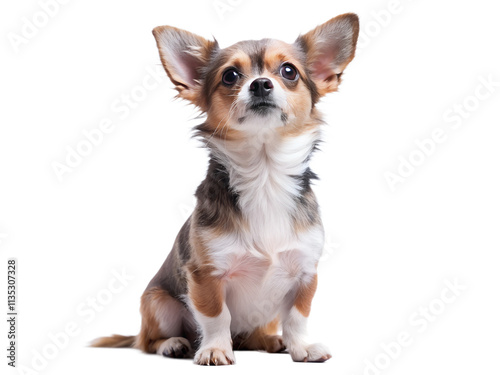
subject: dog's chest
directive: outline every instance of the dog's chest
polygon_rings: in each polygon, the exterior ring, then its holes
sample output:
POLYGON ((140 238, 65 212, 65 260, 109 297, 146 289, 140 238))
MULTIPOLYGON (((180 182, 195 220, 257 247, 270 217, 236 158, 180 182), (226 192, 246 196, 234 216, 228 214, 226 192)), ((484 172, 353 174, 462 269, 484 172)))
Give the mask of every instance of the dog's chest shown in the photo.
POLYGON ((296 236, 295 240, 282 245, 275 253, 261 252, 257 249, 244 243, 238 236, 230 236, 220 240, 216 247, 220 250, 212 253, 212 260, 219 277, 223 278, 226 291, 226 302, 231 313, 231 329, 233 333, 249 332, 272 321, 284 307, 293 303, 295 292, 301 283, 308 283, 316 272, 316 265, 320 257, 323 244, 323 232, 321 227, 315 227, 306 233, 296 236))
POLYGON ((212 263, 215 267, 217 275, 223 278, 226 289, 226 302, 231 313, 231 329, 233 333, 249 332, 272 321, 284 307, 292 303, 299 284, 309 282, 316 272, 316 265, 319 259, 323 245, 323 230, 320 224, 314 224, 298 233, 294 223, 294 218, 300 209, 299 204, 302 188, 298 177, 303 175, 307 168, 306 160, 317 135, 312 133, 287 141, 276 141, 272 138, 255 147, 226 147, 221 158, 228 171, 231 189, 238 194, 238 205, 242 216, 241 221, 230 234, 220 235, 211 240, 208 247, 212 263))
POLYGON ((243 235, 247 236, 251 242, 262 250, 267 252, 276 251, 276 247, 294 238, 294 218, 300 208, 300 198, 303 192, 301 178, 308 168, 306 161, 317 136, 316 132, 292 139, 284 140, 270 136, 260 144, 243 147, 239 145, 225 145, 221 158, 229 174, 229 188, 238 195, 237 204, 247 229, 243 235))
POLYGON ((281 256, 273 261, 268 259, 261 259, 249 256, 236 260, 226 278, 226 301, 232 317, 231 328, 233 333, 248 332, 259 326, 265 325, 277 316, 281 308, 296 286, 295 278, 299 278, 305 272, 298 263, 299 255, 290 253, 281 256))

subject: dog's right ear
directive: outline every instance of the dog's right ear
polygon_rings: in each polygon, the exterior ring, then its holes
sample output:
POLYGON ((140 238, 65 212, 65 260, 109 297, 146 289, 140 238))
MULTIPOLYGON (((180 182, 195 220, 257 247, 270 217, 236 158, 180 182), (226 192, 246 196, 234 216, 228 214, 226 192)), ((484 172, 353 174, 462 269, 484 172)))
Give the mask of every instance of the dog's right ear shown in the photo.
POLYGON ((336 91, 339 83, 342 72, 354 57, 359 31, 359 20, 357 15, 352 13, 347 13, 334 18, 317 27, 304 35, 299 36, 295 43, 307 54, 307 64, 313 80, 316 84, 320 97, 330 92, 336 91))
POLYGON ((169 77, 179 93, 179 97, 189 100, 194 104, 200 106, 201 70, 207 63, 214 51, 218 49, 218 45, 216 41, 210 41, 192 33, 170 26, 160 26, 153 29, 153 34, 157 43, 162 63, 169 77))

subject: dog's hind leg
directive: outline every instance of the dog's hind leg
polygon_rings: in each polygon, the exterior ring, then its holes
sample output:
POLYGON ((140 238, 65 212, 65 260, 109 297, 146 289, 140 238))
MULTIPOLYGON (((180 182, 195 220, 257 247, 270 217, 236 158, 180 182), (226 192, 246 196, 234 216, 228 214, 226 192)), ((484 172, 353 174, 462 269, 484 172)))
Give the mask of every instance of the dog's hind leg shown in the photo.
POLYGON ((233 340, 234 350, 264 350, 270 353, 278 353, 283 351, 286 349, 282 337, 277 334, 279 323, 279 319, 277 318, 265 326, 256 328, 250 335, 243 337, 237 337, 233 340))
POLYGON ((142 320, 141 329, 134 346, 147 353, 156 353, 164 356, 178 358, 188 358, 193 356, 193 351, 189 339, 193 339, 194 328, 192 322, 192 314, 180 301, 174 298, 164 289, 157 287, 153 287, 145 291, 141 299, 141 310, 142 320))

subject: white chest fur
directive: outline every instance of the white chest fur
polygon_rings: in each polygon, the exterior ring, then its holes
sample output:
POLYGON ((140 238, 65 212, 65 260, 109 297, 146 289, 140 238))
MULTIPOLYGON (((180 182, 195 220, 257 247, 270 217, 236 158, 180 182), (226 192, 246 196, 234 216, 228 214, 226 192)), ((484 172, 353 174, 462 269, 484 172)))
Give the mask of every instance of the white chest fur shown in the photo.
POLYGON ((219 158, 228 170, 231 187, 239 196, 238 202, 246 224, 233 233, 217 237, 208 244, 211 259, 216 270, 217 275, 225 280, 226 290, 226 302, 231 314, 231 329, 233 333, 248 332, 273 320, 279 313, 282 308, 289 308, 295 291, 301 283, 307 283, 316 272, 316 268, 323 246, 323 230, 320 224, 297 234, 293 226, 293 215, 298 203, 297 198, 301 193, 299 177, 307 170, 307 159, 315 142, 319 137, 318 132, 310 132, 297 137, 286 139, 278 138, 272 129, 254 142, 244 144, 218 143, 217 147, 220 151, 219 158))
POLYGON ((225 281, 226 293, 226 302, 231 314, 231 330, 236 333, 248 332, 273 320, 279 313, 282 308, 289 308, 295 291, 301 283, 308 283, 316 272, 316 266, 321 254, 323 246, 323 230, 321 226, 311 228, 306 232, 296 235, 294 240, 283 244, 272 253, 262 253, 248 243, 245 238, 235 234, 223 236, 209 243, 211 258, 216 269, 214 273, 225 281))
POLYGON ((277 135, 273 129, 263 129, 247 137, 249 140, 243 143, 215 143, 220 153, 216 154, 228 170, 231 188, 239 195, 238 203, 244 218, 248 226, 248 241, 261 252, 270 253, 274 252, 285 243, 292 241, 295 235, 292 220, 294 212, 297 208, 297 198, 301 193, 300 181, 298 177, 303 175, 308 167, 307 161, 315 142, 320 138, 317 130, 297 136, 283 139, 277 135))

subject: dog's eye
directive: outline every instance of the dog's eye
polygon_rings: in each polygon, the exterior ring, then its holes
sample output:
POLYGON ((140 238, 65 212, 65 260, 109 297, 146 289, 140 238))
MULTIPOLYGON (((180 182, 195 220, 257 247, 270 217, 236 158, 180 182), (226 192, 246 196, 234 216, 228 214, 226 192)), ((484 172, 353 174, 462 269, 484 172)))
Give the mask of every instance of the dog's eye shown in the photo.
POLYGON ((281 66, 280 71, 281 76, 286 79, 292 81, 296 80, 298 77, 298 73, 296 69, 292 64, 286 63, 281 66))
POLYGON ((240 77, 239 73, 233 68, 230 68, 224 72, 222 78, 222 82, 226 85, 230 86, 236 83, 236 82, 240 77))

